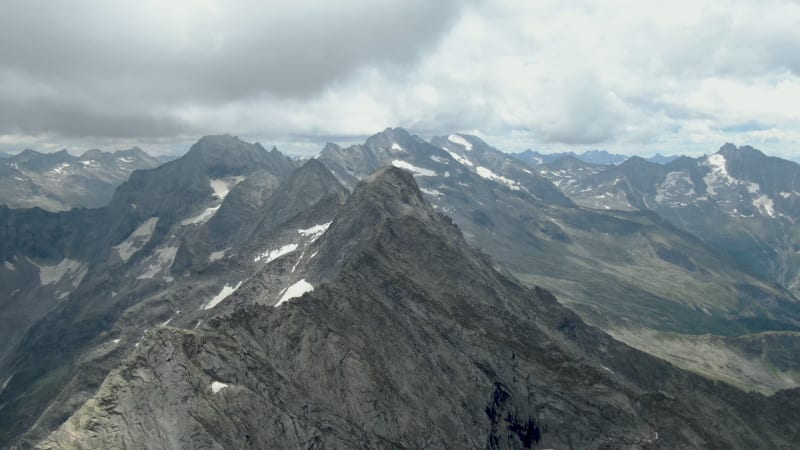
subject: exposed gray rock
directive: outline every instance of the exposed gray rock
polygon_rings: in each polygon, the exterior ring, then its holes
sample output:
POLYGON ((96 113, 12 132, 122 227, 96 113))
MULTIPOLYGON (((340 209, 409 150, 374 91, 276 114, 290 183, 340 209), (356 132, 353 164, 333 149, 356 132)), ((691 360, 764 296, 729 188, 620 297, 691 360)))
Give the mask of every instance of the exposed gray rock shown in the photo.
POLYGON ((38 448, 696 448, 791 448, 800 429, 796 415, 800 393, 795 390, 769 398, 751 394, 689 374, 617 342, 583 322, 542 289, 531 290, 494 270, 492 261, 467 246, 457 227, 426 204, 411 175, 395 168, 380 171, 360 184, 317 244, 320 254, 306 269, 306 277, 317 282, 313 290, 277 306, 257 304, 258 291, 240 295, 250 302, 191 331, 162 326, 148 335, 136 351, 107 378, 98 393, 38 448))

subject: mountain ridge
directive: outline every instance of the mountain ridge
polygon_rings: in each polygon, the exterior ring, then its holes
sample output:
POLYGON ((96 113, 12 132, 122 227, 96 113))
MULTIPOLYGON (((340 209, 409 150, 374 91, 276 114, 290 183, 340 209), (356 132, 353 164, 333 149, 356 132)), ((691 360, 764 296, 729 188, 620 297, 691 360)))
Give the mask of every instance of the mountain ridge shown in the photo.
POLYGON ((798 423, 776 414, 775 407, 794 404, 800 395, 791 391, 774 398, 745 394, 689 374, 613 341, 564 308, 547 291, 526 288, 495 271, 490 260, 467 246, 457 227, 427 204, 410 173, 388 167, 361 182, 321 238, 321 248, 340 249, 343 242, 356 242, 343 253, 333 251, 313 264, 331 267, 324 259, 343 259, 339 273, 290 301, 238 307, 193 331, 162 327, 149 334, 138 350, 110 375, 97 395, 38 448, 69 448, 83 446, 183 446, 261 448, 280 442, 282 446, 341 448, 357 446, 398 448, 447 447, 530 448, 534 445, 575 447, 645 445, 746 448, 767 445, 787 448, 798 423), (763 414, 744 420, 745 403, 763 414), (713 410, 724 431, 704 421, 713 410), (594 386, 608 386, 616 396, 594 386), (600 354, 609 367, 597 363, 600 354), (170 401, 177 395, 187 402, 170 401))

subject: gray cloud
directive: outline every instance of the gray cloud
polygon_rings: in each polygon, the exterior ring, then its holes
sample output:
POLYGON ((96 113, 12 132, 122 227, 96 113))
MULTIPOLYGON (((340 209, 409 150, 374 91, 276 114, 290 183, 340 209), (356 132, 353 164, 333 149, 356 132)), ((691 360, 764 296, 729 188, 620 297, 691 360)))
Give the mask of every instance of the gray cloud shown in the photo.
POLYGON ((188 126, 173 117, 167 116, 160 117, 146 112, 110 111, 96 111, 87 105, 59 104, 42 100, 34 100, 26 102, 7 102, 0 109, 0 134, 38 135, 51 133, 69 137, 81 137, 152 138, 176 136, 189 131, 188 126))
POLYGON ((455 1, 399 0, 323 2, 319 1, 147 2, 109 2, 100 0, 80 2, 12 0, 4 3, 0 23, 0 74, 16 80, 16 89, 0 88, 0 128, 10 130, 106 136, 110 133, 149 136, 186 130, 177 118, 160 118, 154 111, 210 105, 220 105, 267 96, 281 98, 309 98, 366 65, 401 67, 413 61, 444 33, 458 16, 459 4, 455 1))

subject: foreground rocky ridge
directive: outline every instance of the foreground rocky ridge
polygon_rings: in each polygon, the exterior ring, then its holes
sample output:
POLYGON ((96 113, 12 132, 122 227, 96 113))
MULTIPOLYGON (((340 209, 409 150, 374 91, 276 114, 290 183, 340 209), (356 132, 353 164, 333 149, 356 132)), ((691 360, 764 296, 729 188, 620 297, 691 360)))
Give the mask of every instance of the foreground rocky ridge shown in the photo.
MULTIPOLYGON (((355 190, 323 236, 312 245, 319 254, 299 270, 313 289, 287 301, 244 286, 234 295, 241 305, 191 331, 164 326, 147 336, 137 350, 109 375, 98 393, 38 448, 144 447, 149 448, 425 448, 791 448, 800 431, 797 418, 786 412, 799 410, 800 394, 796 389, 768 397, 751 394, 689 374, 617 342, 583 322, 542 289, 531 290, 495 270, 492 261, 468 247, 457 227, 427 204, 410 174, 392 167, 367 178, 355 190)), ((285 264, 265 268, 258 280, 289 269, 285 264)))
POLYGON ((343 201, 346 191, 319 163, 311 162, 300 168, 276 150, 268 151, 257 144, 247 144, 231 136, 212 136, 201 139, 184 157, 148 171, 137 171, 118 191, 111 203, 104 208, 52 213, 37 209, 19 210, 0 208, 0 281, 0 338, 0 448, 16 441, 24 446, 34 443, 53 430, 92 395, 108 372, 139 343, 146 331, 166 322, 189 328, 223 308, 226 295, 267 261, 254 261, 258 254, 292 244, 300 251, 315 237, 297 232, 329 222, 343 201), (281 213, 266 223, 264 207, 281 213), (255 225, 240 230, 239 221, 255 225))

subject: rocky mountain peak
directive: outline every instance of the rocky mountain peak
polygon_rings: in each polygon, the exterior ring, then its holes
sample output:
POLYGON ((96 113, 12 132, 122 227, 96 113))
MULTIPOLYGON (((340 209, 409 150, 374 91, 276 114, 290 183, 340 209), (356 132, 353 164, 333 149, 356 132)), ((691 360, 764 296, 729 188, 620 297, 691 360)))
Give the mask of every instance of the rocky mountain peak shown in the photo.
POLYGON ((378 146, 389 147, 393 143, 397 143, 401 144, 413 138, 412 135, 402 128, 387 128, 383 131, 368 138, 365 143, 365 147, 380 147, 378 146))
POLYGON ((327 142, 322 151, 322 153, 329 152, 337 152, 341 150, 340 146, 336 144, 331 142, 327 142))
POLYGON ((746 158, 746 159, 759 158, 766 158, 766 155, 760 151, 748 145, 738 147, 734 144, 730 143, 726 143, 719 149, 718 154, 724 155, 727 160, 736 160, 746 158))

